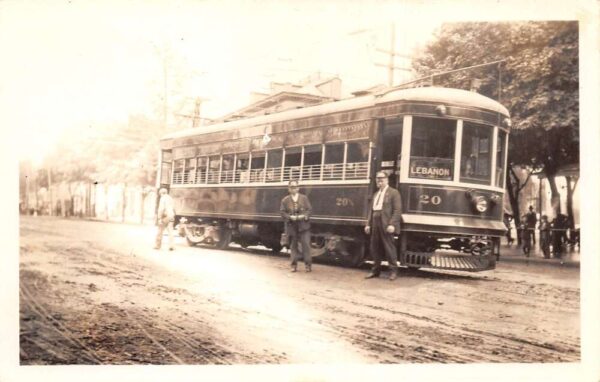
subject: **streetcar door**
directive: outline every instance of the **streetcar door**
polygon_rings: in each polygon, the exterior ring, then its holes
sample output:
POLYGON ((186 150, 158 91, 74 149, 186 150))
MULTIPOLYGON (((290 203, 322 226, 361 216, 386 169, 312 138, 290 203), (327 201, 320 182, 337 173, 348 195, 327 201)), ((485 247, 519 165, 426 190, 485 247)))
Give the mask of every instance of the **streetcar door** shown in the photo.
POLYGON ((382 170, 389 174, 389 184, 394 187, 397 187, 400 177, 400 162, 402 142, 402 136, 403 118, 395 118, 393 119, 385 119, 382 134, 382 147, 381 170, 382 170))

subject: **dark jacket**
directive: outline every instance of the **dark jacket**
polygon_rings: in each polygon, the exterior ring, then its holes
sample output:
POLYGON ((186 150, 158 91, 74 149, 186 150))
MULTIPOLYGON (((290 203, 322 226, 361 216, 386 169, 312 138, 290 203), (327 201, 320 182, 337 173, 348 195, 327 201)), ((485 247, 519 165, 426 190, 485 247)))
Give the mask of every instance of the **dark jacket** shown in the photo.
POLYGON ((312 207, 307 197, 302 194, 298 194, 297 210, 294 210, 294 203, 292 198, 289 194, 283 198, 281 202, 280 209, 281 216, 283 217, 285 226, 285 233, 288 235, 293 235, 297 232, 302 232, 310 229, 310 218, 312 211, 312 207), (289 218, 293 215, 303 215, 306 217, 302 220, 293 221, 289 218))
MULTIPOLYGON (((395 234, 400 234, 401 210, 401 194, 395 189, 388 186, 384 196, 381 213, 382 224, 384 228, 389 225, 393 225, 395 230, 395 234)), ((368 225, 372 227, 372 208, 374 201, 375 194, 369 201, 368 225)))

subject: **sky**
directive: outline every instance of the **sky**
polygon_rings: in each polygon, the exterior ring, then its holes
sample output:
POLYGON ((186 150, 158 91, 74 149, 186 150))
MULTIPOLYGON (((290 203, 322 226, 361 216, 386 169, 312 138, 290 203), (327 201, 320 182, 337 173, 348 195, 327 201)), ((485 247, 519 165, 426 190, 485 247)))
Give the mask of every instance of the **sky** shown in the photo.
MULTIPOLYGON (((166 88, 168 123, 172 125, 182 121, 180 114, 191 114, 195 97, 203 98, 202 117, 216 118, 247 105, 251 92, 268 92, 270 82, 296 82, 319 71, 322 76, 339 76, 342 81, 342 96, 349 96, 352 91, 387 82, 387 69, 374 64, 388 62, 389 58, 377 49, 389 49, 391 24, 396 28, 396 50, 408 54, 432 39, 434 31, 444 22, 467 20, 477 15, 476 8, 463 7, 461 12, 452 12, 460 2, 386 1, 139 1, 6 1, 0 2, 0 46, 2 54, 0 78, 0 127, 16 132, 19 158, 39 162, 66 134, 93 135, 107 125, 127 122, 129 115, 142 115, 162 119, 166 88)), ((509 16, 512 9, 505 7, 497 12, 490 12, 486 18, 509 16)), ((397 71, 395 84, 411 79, 411 73, 397 71)), ((409 61, 398 58, 395 65, 410 66, 409 61)))

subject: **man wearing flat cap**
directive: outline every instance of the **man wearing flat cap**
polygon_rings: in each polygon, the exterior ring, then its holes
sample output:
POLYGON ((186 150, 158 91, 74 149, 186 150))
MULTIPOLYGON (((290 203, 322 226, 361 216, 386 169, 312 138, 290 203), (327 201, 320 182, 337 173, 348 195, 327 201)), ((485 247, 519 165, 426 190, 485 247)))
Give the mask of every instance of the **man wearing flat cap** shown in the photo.
POLYGON ((382 171, 376 173, 376 182, 378 190, 374 195, 370 206, 367 223, 365 227, 365 233, 370 235, 370 252, 374 262, 371 271, 366 277, 367 279, 379 277, 381 269, 381 262, 384 256, 388 262, 390 271, 389 279, 394 281, 397 277, 398 271, 396 246, 394 240, 394 234, 400 234, 401 208, 401 197, 399 192, 388 185, 388 175, 382 171))

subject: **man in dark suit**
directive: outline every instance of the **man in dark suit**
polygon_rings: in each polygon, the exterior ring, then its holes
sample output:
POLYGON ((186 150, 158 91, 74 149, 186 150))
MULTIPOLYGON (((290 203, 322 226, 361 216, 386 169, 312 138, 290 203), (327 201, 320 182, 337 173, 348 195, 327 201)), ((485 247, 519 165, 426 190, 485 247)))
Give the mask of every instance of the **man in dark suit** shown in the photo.
POLYGON ((366 277, 367 279, 378 277, 381 269, 382 251, 389 264, 390 271, 389 280, 396 280, 398 271, 397 260, 397 252, 394 240, 394 234, 400 234, 401 208, 401 197, 399 192, 388 185, 388 175, 381 171, 376 173, 376 183, 379 190, 374 196, 369 211, 367 223, 365 227, 365 233, 371 235, 370 244, 370 252, 374 262, 371 272, 366 277))
POLYGON ((288 187, 289 194, 282 199, 280 207, 280 213, 284 220, 284 224, 285 232, 289 238, 291 253, 291 272, 297 272, 297 262, 299 257, 298 248, 299 243, 301 246, 301 254, 305 264, 306 272, 311 272, 311 267, 312 261, 310 247, 310 219, 312 207, 307 197, 299 193, 299 186, 297 180, 290 180, 288 187))

